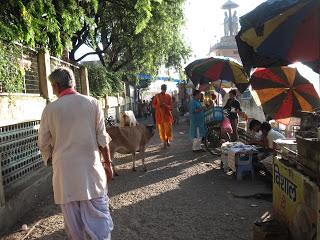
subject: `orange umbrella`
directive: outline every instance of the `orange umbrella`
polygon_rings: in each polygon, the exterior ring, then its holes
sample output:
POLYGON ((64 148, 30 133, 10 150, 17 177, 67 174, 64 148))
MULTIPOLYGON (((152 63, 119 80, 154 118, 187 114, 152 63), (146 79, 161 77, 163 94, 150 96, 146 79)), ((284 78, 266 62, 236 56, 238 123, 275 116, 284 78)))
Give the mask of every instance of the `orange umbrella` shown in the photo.
POLYGON ((312 83, 300 75, 296 68, 284 67, 263 68, 259 68, 255 70, 250 79, 251 86, 257 94, 261 105, 266 116, 269 116, 276 120, 281 121, 285 123, 290 117, 299 117, 300 111, 312 111, 320 107, 320 99, 312 83))

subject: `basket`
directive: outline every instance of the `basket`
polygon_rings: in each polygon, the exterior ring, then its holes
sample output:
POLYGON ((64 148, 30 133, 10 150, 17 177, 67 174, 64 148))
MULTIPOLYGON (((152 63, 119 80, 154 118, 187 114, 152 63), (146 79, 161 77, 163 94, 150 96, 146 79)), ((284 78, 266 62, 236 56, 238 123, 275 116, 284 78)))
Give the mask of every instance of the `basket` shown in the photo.
POLYGON ((221 107, 214 107, 205 111, 205 123, 207 124, 215 122, 221 122, 224 118, 223 112, 223 108, 221 107))

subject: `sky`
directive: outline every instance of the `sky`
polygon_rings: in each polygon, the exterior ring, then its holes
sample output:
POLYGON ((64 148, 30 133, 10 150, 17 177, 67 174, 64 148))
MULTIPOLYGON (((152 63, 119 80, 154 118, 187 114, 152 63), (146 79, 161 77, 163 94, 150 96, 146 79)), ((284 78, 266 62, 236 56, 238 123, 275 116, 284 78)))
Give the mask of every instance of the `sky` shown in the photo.
MULTIPOLYGON (((191 47, 193 51, 192 56, 189 61, 191 61, 195 59, 207 57, 211 46, 218 42, 224 34, 223 26, 224 16, 224 10, 220 7, 228 0, 187 0, 185 7, 185 16, 186 20, 184 29, 183 30, 184 37, 186 41, 191 47)), ((300 74, 313 83, 318 93, 320 92, 319 79, 319 75, 314 72, 309 68, 300 63, 297 63, 292 65, 297 68, 300 74)), ((265 1, 266 0, 231 0, 239 5, 239 7, 233 10, 237 10, 237 16, 239 17, 247 13, 265 1)))
MULTIPOLYGON (((211 46, 218 42, 224 34, 223 26, 224 16, 224 10, 220 7, 228 0, 186 0, 185 8, 184 12, 185 16, 185 25, 182 31, 186 42, 190 45, 193 51, 192 56, 187 63, 191 62, 195 59, 207 57, 211 46)), ((240 6, 236 9, 238 18, 252 10, 266 0, 231 0, 240 6)), ((319 75, 314 72, 309 68, 299 63, 293 65, 293 67, 297 67, 302 76, 311 81, 314 85, 320 95, 320 84, 319 75)), ((76 53, 76 58, 79 53, 82 54, 91 50, 87 47, 82 47, 80 51, 76 53)), ((87 58, 87 60, 94 59, 98 59, 96 57, 87 58)))
MULTIPOLYGON (((193 57, 199 58, 206 57, 209 51, 210 45, 213 45, 218 42, 220 38, 224 35, 223 29, 224 13, 225 10, 221 9, 221 7, 227 0, 187 0, 185 7, 185 16, 186 20, 185 27, 183 31, 184 36, 186 41, 192 48, 194 52, 193 57)), ((232 15, 234 10, 238 11, 237 12, 237 16, 239 17, 243 15, 252 10, 265 0, 232 0, 240 6, 237 8, 232 10, 232 15)))

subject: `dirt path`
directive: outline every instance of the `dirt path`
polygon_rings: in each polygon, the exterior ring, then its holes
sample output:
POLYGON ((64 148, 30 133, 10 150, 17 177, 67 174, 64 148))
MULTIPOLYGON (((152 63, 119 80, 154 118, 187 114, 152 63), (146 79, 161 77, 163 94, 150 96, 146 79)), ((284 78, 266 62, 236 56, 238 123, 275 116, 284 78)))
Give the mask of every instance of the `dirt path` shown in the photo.
MULTIPOLYGON (((156 134, 151 141, 146 156, 147 172, 142 172, 141 161, 137 162, 138 167, 136 172, 131 171, 132 164, 129 157, 122 157, 115 161, 120 175, 109 185, 109 195, 111 200, 112 212, 115 228, 112 234, 112 239, 117 240, 164 239, 190 239, 237 240, 241 239, 246 240, 251 239, 252 224, 256 218, 271 209, 271 202, 263 200, 235 198, 233 193, 245 193, 267 188, 260 180, 251 181, 251 180, 236 181, 234 177, 226 175, 219 167, 219 160, 208 153, 192 153, 188 133, 187 124, 175 128, 175 138, 171 147, 166 150, 162 150, 156 134)), ((18 223, 16 229, 24 222, 31 226, 38 223, 27 239, 66 239, 63 229, 63 219, 58 207, 53 204, 51 196, 33 210, 22 221, 18 223)), ((20 239, 27 233, 13 230, 12 233, 3 238, 7 240, 20 239)))

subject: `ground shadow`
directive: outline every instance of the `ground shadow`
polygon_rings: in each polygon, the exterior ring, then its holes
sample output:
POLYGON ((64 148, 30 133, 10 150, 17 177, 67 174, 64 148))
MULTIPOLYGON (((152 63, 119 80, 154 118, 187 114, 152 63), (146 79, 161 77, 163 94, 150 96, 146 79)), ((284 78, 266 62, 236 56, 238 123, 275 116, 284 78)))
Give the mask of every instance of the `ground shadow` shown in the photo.
MULTIPOLYGON (((234 198, 231 193, 232 187, 237 187, 237 182, 231 177, 222 177, 223 172, 209 168, 205 173, 192 176, 183 181, 174 189, 169 191, 165 191, 157 196, 146 199, 122 208, 113 210, 112 214, 115 224, 113 235, 113 240, 132 239, 182 239, 186 240, 190 239, 203 239, 227 240, 251 239, 251 234, 252 224, 257 217, 271 208, 271 203, 257 199, 244 199, 234 198)), ((253 181, 243 180, 241 187, 250 187, 253 181)))
POLYGON ((181 174, 181 172, 190 167, 201 162, 211 163, 217 158, 205 152, 201 153, 193 153, 190 148, 191 144, 189 139, 185 137, 180 137, 179 132, 187 131, 185 126, 181 126, 176 128, 174 133, 176 136, 171 146, 165 150, 161 149, 161 144, 157 135, 154 136, 150 143, 154 148, 146 153, 146 159, 145 163, 148 170, 144 172, 141 165, 142 165, 139 154, 137 156, 136 164, 137 168, 137 172, 132 172, 131 156, 126 156, 126 158, 115 160, 116 168, 119 176, 115 177, 113 181, 109 186, 109 196, 113 196, 162 181, 166 179, 175 177, 181 174))
POLYGON ((36 239, 41 240, 68 240, 68 238, 64 230, 63 229, 59 229, 61 230, 56 231, 53 233, 49 235, 38 238, 36 239))

